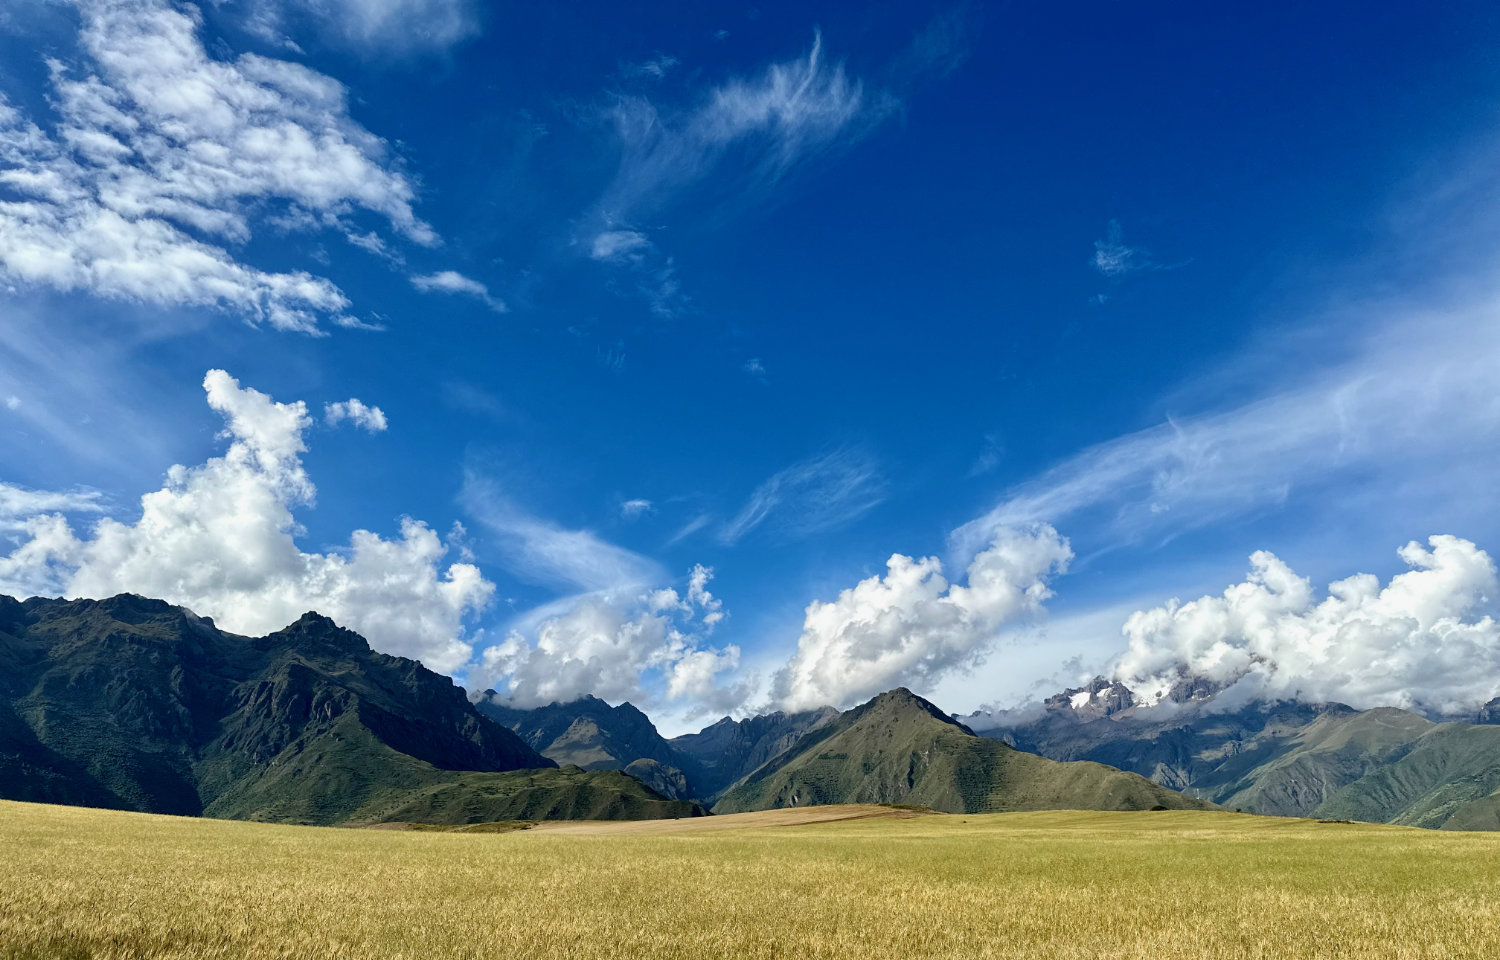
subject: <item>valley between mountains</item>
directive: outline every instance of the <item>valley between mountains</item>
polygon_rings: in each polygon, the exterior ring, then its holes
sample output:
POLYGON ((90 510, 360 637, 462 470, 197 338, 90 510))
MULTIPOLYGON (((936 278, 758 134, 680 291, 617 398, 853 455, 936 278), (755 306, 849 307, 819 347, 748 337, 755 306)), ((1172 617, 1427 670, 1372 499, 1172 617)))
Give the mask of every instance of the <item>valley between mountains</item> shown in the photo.
POLYGON ((720 720, 693 734, 666 739, 637 707, 591 698, 521 710, 489 690, 475 697, 416 661, 375 653, 361 637, 312 612, 265 638, 235 636, 182 608, 130 594, 99 601, 0 598, 0 799, 282 823, 352 825, 402 822, 453 825, 526 820, 647 820, 846 803, 911 805, 951 813, 1057 810, 1239 809, 1247 812, 1464 829, 1500 829, 1500 727, 1483 722, 1438 722, 1393 708, 1359 711, 1337 704, 1253 703, 1226 710, 1207 689, 1190 683, 1169 703, 1145 708, 1121 685, 1100 680, 1020 714, 978 714, 959 720, 906 689, 894 689, 850 710, 825 709, 720 720))

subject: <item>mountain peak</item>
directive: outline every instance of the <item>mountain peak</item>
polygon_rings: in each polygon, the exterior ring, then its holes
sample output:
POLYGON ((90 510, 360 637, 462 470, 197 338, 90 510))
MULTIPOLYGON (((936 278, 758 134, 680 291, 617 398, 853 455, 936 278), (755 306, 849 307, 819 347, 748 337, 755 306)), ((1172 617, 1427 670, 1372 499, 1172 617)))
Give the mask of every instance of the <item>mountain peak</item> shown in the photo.
POLYGON ((918 713, 923 713, 946 724, 970 732, 967 728, 929 701, 903 686, 880 694, 851 711, 851 716, 857 719, 872 714, 912 715, 918 713))
POLYGON ((313 611, 308 611, 291 624, 267 637, 267 641, 279 641, 296 648, 311 645, 330 647, 344 653, 370 652, 368 641, 359 634, 340 626, 330 618, 313 611))

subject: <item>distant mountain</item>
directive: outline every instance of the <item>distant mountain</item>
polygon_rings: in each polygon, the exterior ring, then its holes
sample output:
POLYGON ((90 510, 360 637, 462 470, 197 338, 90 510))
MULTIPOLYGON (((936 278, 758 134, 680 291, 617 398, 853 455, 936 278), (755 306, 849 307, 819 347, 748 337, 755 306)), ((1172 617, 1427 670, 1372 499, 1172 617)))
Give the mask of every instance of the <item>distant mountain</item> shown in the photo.
POLYGON ((1016 750, 1001 741, 977 736, 927 701, 902 688, 884 694, 813 729, 725 793, 714 808, 716 814, 831 803, 904 803, 957 813, 1050 809, 1142 810, 1155 808, 1200 809, 1211 805, 1138 776, 1095 763, 1061 763, 1016 750))
POLYGON ((791 746, 805 734, 840 714, 832 706, 815 710, 789 714, 780 711, 738 721, 725 717, 696 734, 678 736, 669 741, 670 747, 682 760, 680 765, 690 772, 697 797, 710 801, 718 798, 727 788, 791 746))
POLYGON ((646 715, 627 701, 616 707, 591 695, 565 703, 558 702, 531 709, 516 709, 490 689, 475 702, 480 713, 511 730, 536 751, 558 763, 571 763, 588 770, 621 770, 636 759, 650 759, 664 764, 675 765, 675 753, 646 715))
POLYGON ((1365 820, 1431 827, 1496 829, 1500 820, 1500 726, 1455 722, 1437 723, 1408 711, 1388 707, 1360 711, 1338 703, 1256 702, 1231 709, 1218 701, 1212 685, 1189 685, 1163 705, 1143 707, 1123 685, 1102 679, 1048 699, 1039 713, 1017 716, 975 715, 966 719, 981 733, 1057 760, 1091 760, 1119 767, 1229 807, 1262 814, 1365 820))
POLYGON ((516 708, 491 689, 475 701, 479 712, 512 730, 542 755, 559 763, 572 763, 589 770, 624 770, 670 798, 712 802, 728 787, 783 750, 815 726, 839 714, 833 707, 793 714, 778 712, 737 721, 727 716, 699 732, 666 740, 646 715, 628 702, 615 706, 593 696, 527 709, 516 708))
POLYGON ((176 814, 323 824, 431 817, 438 822, 509 818, 517 811, 551 811, 560 816, 679 816, 692 814, 692 805, 670 801, 622 776, 559 770, 508 730, 476 712, 459 687, 416 662, 373 652, 361 637, 314 613, 263 639, 224 634, 209 620, 163 602, 124 594, 104 601, 0 598, 0 797, 176 814))

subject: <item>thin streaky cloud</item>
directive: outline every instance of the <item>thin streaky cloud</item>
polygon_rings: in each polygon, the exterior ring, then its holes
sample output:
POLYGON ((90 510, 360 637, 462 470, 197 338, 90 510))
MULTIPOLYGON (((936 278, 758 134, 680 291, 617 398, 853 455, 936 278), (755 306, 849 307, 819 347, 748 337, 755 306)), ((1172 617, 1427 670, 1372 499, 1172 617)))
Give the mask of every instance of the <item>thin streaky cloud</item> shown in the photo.
POLYGON ((665 580, 665 573, 656 561, 604 540, 589 530, 570 529, 522 509, 490 479, 471 469, 466 474, 459 502, 487 533, 506 567, 517 577, 535 582, 560 585, 586 592, 625 590, 665 580))
POLYGON ((413 275, 410 279, 412 284, 417 290, 427 293, 440 293, 467 296, 478 300, 497 313, 504 313, 507 309, 504 303, 492 295, 485 284, 452 270, 444 270, 433 273, 413 275))
POLYGON ((1088 525, 1102 538, 1117 543, 1193 528, 1285 502, 1298 488, 1363 474, 1385 477, 1409 475, 1407 482, 1441 484, 1454 461, 1500 460, 1486 454, 1500 439, 1500 402, 1493 392, 1493 357, 1500 353, 1500 332, 1493 323, 1491 302, 1459 304, 1442 317, 1418 312, 1392 317, 1361 339, 1349 361, 1305 374, 1301 381, 1271 386, 1258 398, 1235 408, 1179 417, 1090 447, 1009 491, 993 510, 953 531, 950 544, 959 556, 979 550, 995 529, 1038 522, 1063 523, 1095 510, 1100 515, 1088 525))
POLYGON ((769 526, 780 538, 795 539, 837 528, 853 521, 885 500, 885 483, 873 458, 858 449, 842 448, 825 455, 797 463, 771 476, 753 491, 737 515, 719 530, 718 539, 726 545, 733 544, 758 528, 769 526))

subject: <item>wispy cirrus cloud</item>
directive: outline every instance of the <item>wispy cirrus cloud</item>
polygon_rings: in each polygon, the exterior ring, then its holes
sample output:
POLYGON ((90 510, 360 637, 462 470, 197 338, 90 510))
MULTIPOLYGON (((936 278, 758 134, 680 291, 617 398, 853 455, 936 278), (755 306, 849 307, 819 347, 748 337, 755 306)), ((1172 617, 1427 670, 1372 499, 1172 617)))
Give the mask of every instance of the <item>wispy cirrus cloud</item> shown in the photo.
POLYGON ((415 187, 392 160, 384 142, 349 118, 344 86, 302 65, 251 54, 224 61, 211 57, 203 46, 198 8, 151 0, 134 3, 81 0, 82 25, 77 62, 49 61, 56 119, 47 130, 0 95, 0 185, 10 196, 0 200, 0 276, 14 285, 84 291, 103 298, 167 305, 214 306, 278 329, 315 332, 324 318, 354 326, 347 297, 333 282, 306 272, 271 273, 240 261, 231 249, 273 218, 281 229, 341 229, 360 211, 380 217, 397 233, 418 244, 433 245, 438 237, 414 212, 415 187))
POLYGON ((1399 510, 1412 486, 1469 495, 1500 467, 1500 400, 1494 390, 1494 357, 1500 356, 1495 296, 1485 295, 1438 309, 1362 306, 1358 316, 1326 327, 1348 332, 1337 344, 1345 359, 1265 383, 1257 396, 1242 405, 1169 418, 1166 422, 1089 447, 1007 492, 993 509, 953 532, 955 553, 973 555, 996 529, 1036 522, 1083 524, 1106 543, 1119 544, 1188 530, 1284 503, 1299 490, 1339 481, 1343 503, 1374 495, 1399 510))
POLYGON ((432 292, 468 296, 479 300, 496 313, 504 313, 507 309, 504 303, 492 295, 485 284, 452 270, 444 270, 429 274, 414 275, 410 278, 413 286, 421 292, 432 292))
POLYGON ((885 482, 874 459, 856 448, 841 448, 830 453, 795 464, 773 475, 756 487, 738 513, 718 531, 720 543, 733 544, 760 527, 766 527, 783 539, 797 539, 836 528, 853 521, 885 500, 885 482))
POLYGON ((305 26, 311 26, 323 41, 369 55, 409 55, 441 52, 478 34, 480 26, 475 0, 257 0, 241 0, 246 26, 266 39, 294 48, 296 44, 286 33, 297 34, 305 26))
POLYGON ((654 505, 652 501, 644 498, 636 498, 624 501, 620 507, 621 516, 627 519, 636 519, 654 510, 654 505))
POLYGON ((889 113, 890 97, 866 95, 863 83, 847 74, 842 64, 828 61, 820 34, 815 34, 811 47, 803 57, 768 65, 754 76, 731 78, 709 89, 686 107, 671 107, 640 95, 618 95, 604 112, 620 152, 620 162, 612 180, 585 221, 577 241, 593 259, 632 273, 636 288, 658 316, 675 316, 685 305, 672 261, 640 221, 681 201, 685 194, 713 176, 729 185, 717 194, 741 202, 778 182, 797 165, 859 139, 889 113))
POLYGON ((57 514, 100 513, 104 509, 99 491, 90 490, 56 491, 35 490, 0 481, 0 532, 16 532, 24 529, 26 519, 41 514, 57 514))
POLYGON ((778 179, 799 162, 864 133, 887 112, 887 104, 867 96, 861 81, 849 77, 841 63, 829 63, 820 33, 804 57, 770 65, 753 77, 731 79, 709 90, 699 102, 684 110, 670 110, 642 97, 622 96, 606 111, 622 154, 615 178, 597 206, 604 216, 627 222, 672 201, 674 192, 696 182, 725 163, 733 150, 740 167, 737 180, 765 183, 778 179))
POLYGON ((569 529, 523 509, 490 478, 472 469, 466 473, 460 501, 471 516, 488 532, 506 567, 520 579, 589 592, 633 590, 666 580, 666 573, 656 561, 605 540, 588 530, 569 529))
POLYGON ((1106 278, 1119 280, 1132 274, 1150 271, 1173 270, 1186 265, 1186 261, 1171 263, 1157 261, 1147 249, 1125 243, 1123 228, 1119 221, 1111 219, 1108 224, 1105 237, 1094 242, 1095 251, 1092 263, 1095 270, 1106 278))

